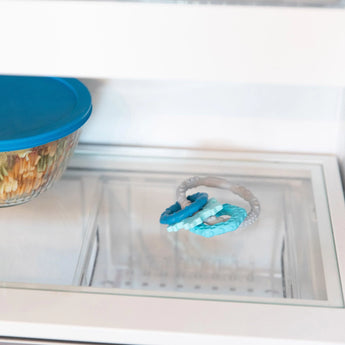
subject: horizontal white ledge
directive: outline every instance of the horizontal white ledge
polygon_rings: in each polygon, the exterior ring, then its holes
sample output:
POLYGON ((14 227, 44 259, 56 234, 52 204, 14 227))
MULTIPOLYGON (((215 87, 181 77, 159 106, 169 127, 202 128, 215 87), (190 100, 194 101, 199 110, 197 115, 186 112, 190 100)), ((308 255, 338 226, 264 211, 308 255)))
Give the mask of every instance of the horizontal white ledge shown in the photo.
POLYGON ((209 344, 222 345, 238 344, 245 345, 302 345, 310 342, 316 345, 336 343, 344 343, 345 337, 343 330, 345 312, 343 308, 335 308, 283 306, 266 304, 205 301, 147 297, 121 296, 103 294, 54 291, 23 290, 0 288, 0 336, 102 343, 169 345, 209 344))
POLYGON ((212 80, 248 83, 270 83, 328 85, 345 86, 345 10, 337 9, 202 5, 165 4, 107 1, 33 1, 1 0, 0 8, 0 74, 54 75, 84 77, 138 79, 169 79, 212 80))

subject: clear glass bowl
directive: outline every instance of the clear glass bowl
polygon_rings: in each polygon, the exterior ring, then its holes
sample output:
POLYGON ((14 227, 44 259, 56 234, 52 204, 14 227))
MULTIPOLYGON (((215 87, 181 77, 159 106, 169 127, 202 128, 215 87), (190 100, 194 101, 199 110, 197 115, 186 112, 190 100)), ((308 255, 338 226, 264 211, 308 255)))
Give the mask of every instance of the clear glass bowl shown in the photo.
POLYGON ((17 205, 26 202, 35 197, 52 186, 53 183, 59 179, 64 171, 78 141, 80 129, 60 139, 35 147, 16 151, 0 152, 0 207, 11 206, 17 205))

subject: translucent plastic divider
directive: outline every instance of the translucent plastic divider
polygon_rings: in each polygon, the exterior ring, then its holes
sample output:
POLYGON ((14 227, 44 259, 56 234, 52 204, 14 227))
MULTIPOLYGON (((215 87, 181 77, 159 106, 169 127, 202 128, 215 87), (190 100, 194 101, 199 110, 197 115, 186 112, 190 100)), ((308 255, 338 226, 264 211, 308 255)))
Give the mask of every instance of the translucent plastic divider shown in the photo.
MULTIPOLYGON (((187 151, 183 157, 149 156, 127 156, 107 154, 97 157, 98 165, 105 168, 99 171, 103 188, 95 227, 88 243, 89 261, 85 263, 83 285, 90 286, 100 292, 180 298, 205 299, 328 306, 342 306, 343 302, 335 251, 322 166, 318 164, 308 164, 279 161, 271 162, 243 160, 220 160, 192 158, 187 151), (175 189, 180 182, 193 175, 207 173, 223 177, 248 187, 261 202, 261 214, 257 223, 247 228, 223 235, 207 239, 184 230, 174 233, 167 232, 164 225, 159 224, 159 216, 164 209, 175 202, 175 189)), ((248 209, 246 202, 224 190, 200 187, 195 191, 205 191, 221 202, 231 203, 248 209)))
POLYGON ((86 229, 94 216, 93 207, 94 194, 99 190, 98 177, 87 176, 81 172, 75 174, 69 170, 58 183, 50 190, 31 201, 22 205, 4 208, 0 209, 0 282, 5 283, 41 284, 62 285, 72 285, 86 229))

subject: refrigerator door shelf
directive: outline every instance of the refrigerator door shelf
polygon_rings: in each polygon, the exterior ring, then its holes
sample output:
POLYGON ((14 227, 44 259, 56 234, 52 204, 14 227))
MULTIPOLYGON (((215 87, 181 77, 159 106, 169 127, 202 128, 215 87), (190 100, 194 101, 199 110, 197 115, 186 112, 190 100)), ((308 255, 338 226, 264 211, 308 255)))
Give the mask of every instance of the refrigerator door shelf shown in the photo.
MULTIPOLYGON (((9 287, 104 294, 199 300, 229 301, 333 307, 344 307, 340 278, 342 274, 342 249, 337 254, 334 244, 344 210, 343 198, 337 165, 335 157, 273 154, 257 154, 207 151, 158 149, 89 145, 80 145, 63 179, 50 191, 30 203, 14 208, 4 209, 0 229, 3 239, 0 277, 3 287, 9 287), (193 175, 213 175, 223 177, 234 183, 244 185, 254 193, 261 203, 261 213, 258 221, 249 227, 208 239, 184 230, 171 234, 159 222, 160 213, 175 201, 175 190, 181 181, 193 175)), ((214 188, 198 187, 195 191, 204 191, 221 202, 234 204, 248 209, 248 204, 228 191, 214 188)))

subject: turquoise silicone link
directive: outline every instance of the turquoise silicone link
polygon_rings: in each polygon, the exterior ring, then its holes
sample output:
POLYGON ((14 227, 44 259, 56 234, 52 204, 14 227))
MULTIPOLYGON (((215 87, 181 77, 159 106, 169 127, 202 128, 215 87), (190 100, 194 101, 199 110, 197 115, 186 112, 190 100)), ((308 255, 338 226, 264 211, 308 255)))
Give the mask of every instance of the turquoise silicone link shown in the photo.
POLYGON ((192 216, 185 219, 173 225, 171 225, 167 227, 167 231, 172 232, 176 232, 182 229, 189 230, 195 227, 200 224, 206 219, 217 214, 217 213, 223 209, 223 205, 218 202, 215 198, 211 198, 203 208, 192 216))
POLYGON ((200 224, 193 228, 188 230, 190 231, 207 238, 226 233, 232 231, 236 230, 241 224, 244 220, 246 218, 247 214, 246 210, 240 207, 228 204, 223 204, 223 209, 215 215, 218 217, 224 215, 228 215, 231 217, 229 220, 212 225, 208 225, 204 223, 200 224))
POLYGON ((160 224, 165 224, 172 225, 185 219, 191 216, 196 212, 202 209, 206 204, 208 200, 208 193, 196 193, 187 197, 187 199, 192 203, 181 210, 181 205, 177 202, 168 208, 161 214, 160 219, 160 224))

